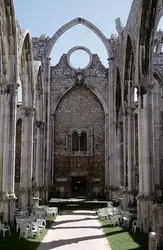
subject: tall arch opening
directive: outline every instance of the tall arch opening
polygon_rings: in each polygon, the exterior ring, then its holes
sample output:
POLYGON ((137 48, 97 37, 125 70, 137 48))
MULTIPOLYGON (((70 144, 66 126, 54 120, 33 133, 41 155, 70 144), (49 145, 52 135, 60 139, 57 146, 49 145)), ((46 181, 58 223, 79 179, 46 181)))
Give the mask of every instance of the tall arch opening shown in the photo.
POLYGON ((53 170, 55 173, 55 189, 61 194, 69 197, 76 196, 93 196, 94 188, 102 189, 105 177, 105 116, 103 106, 95 94, 88 88, 79 86, 75 86, 65 94, 60 100, 55 111, 54 122, 54 150, 53 154, 55 155, 53 170))

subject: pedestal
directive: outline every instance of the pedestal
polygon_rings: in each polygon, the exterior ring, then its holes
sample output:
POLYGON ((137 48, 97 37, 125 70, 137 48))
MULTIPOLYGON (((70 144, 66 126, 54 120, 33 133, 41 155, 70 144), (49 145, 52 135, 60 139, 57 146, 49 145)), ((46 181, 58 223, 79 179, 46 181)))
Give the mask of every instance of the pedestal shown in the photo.
POLYGON ((38 208, 39 206, 39 199, 40 201, 39 197, 33 197, 33 208, 38 208))
POLYGON ((152 231, 154 231, 156 233, 157 237, 158 244, 159 246, 163 246, 163 204, 156 204, 153 206, 152 213, 152 231))
POLYGON ((151 232, 149 235, 149 239, 148 243, 150 243, 148 245, 148 249, 151 250, 157 250, 157 236, 155 232, 151 232))
POLYGON ((122 201, 123 207, 123 211, 127 210, 128 206, 127 192, 123 192, 123 203, 122 201))
POLYGON ((20 198, 21 202, 21 208, 23 209, 27 209, 28 203, 29 203, 28 196, 28 191, 26 190, 21 190, 20 198))
POLYGON ((13 194, 14 195, 10 195, 9 206, 9 218, 11 226, 14 226, 15 222, 15 218, 14 215, 15 217, 16 203, 16 199, 17 199, 15 195, 13 194))
POLYGON ((34 193, 32 189, 29 189, 28 194, 28 199, 29 203, 28 204, 31 209, 33 206, 33 199, 34 193))
POLYGON ((149 196, 142 195, 138 195, 137 200, 137 206, 138 216, 138 220, 140 220, 141 221, 142 229, 144 233, 149 233, 152 226, 152 216, 153 200, 153 196, 147 195, 149 196))
POLYGON ((8 195, 7 193, 3 195, 2 202, 3 216, 3 223, 7 223, 8 225, 9 219, 9 193, 8 195))

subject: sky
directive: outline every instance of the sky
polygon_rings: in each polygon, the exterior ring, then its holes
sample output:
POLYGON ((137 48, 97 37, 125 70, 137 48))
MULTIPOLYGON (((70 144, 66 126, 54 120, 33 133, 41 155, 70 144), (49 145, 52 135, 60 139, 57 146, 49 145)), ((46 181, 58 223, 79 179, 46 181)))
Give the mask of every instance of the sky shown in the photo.
MULTIPOLYGON (((125 25, 128 17, 132 2, 132 0, 26 0, 14 0, 14 3, 16 16, 20 24, 21 28, 28 28, 30 31, 31 37, 38 37, 42 34, 52 36, 61 26, 75 18, 80 17, 84 18, 91 22, 95 25, 109 38, 112 34, 116 34, 115 19, 119 17, 121 18, 121 22, 125 25)), ((57 64, 62 54, 68 52, 72 47, 80 45, 86 47, 91 50, 91 52, 99 55, 100 59, 105 66, 107 66, 107 54, 104 46, 100 39, 91 31, 87 28, 81 25, 77 25, 62 35, 58 40, 54 47, 51 55, 52 65, 57 64)), ((71 63, 76 67, 85 67, 88 61, 88 57, 86 53, 81 51, 75 51, 71 57, 71 63)))
MULTIPOLYGON (((42 33, 51 36, 63 25, 75 18, 80 17, 84 18, 96 25, 104 34, 108 39, 113 34, 117 34, 115 26, 115 19, 120 17, 123 25, 125 25, 131 8, 132 0, 14 0, 15 10, 16 16, 20 24, 21 28, 28 28, 30 31, 31 37, 39 37, 42 33)), ((84 46, 91 50, 91 52, 99 55, 101 61, 106 67, 108 66, 107 59, 107 54, 104 46, 100 39, 91 31, 87 28, 81 25, 77 25, 66 32, 59 38, 52 51, 51 56, 51 61, 52 65, 56 65, 59 61, 60 58, 63 53, 67 53, 73 46, 84 46)), ((82 51, 75 51, 70 58, 73 66, 83 68, 89 60, 88 55, 82 51)), ((161 21, 159 27, 159 28, 163 27, 163 21, 161 21)))

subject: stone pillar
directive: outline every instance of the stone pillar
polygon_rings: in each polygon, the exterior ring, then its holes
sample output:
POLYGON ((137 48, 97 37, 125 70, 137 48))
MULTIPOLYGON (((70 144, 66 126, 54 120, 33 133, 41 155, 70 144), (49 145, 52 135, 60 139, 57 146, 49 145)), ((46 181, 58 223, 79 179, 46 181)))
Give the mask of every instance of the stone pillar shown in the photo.
MULTIPOLYGON (((148 233, 152 223, 152 213, 153 201, 154 185, 153 152, 153 128, 152 119, 153 121, 152 112, 152 87, 154 87, 147 82, 147 86, 146 84, 141 91, 143 99, 143 104, 141 112, 142 132, 139 138, 141 141, 141 148, 142 150, 140 166, 139 167, 141 171, 140 172, 140 176, 142 172, 143 169, 143 177, 141 181, 144 183, 142 193, 143 194, 139 193, 138 198, 138 217, 141 221, 142 223, 142 227, 144 232, 148 233)), ((142 186, 138 186, 141 187, 142 189, 142 186)), ((141 176, 138 177, 141 178, 141 176)))
POLYGON ((32 204, 32 176, 33 156, 33 132, 34 112, 34 108, 32 107, 23 107, 22 114, 23 112, 22 119, 22 143, 21 148, 21 171, 20 182, 21 200, 21 204, 22 208, 26 208, 27 206, 32 204))
POLYGON ((118 122, 117 127, 117 167, 116 165, 117 169, 116 173, 117 183, 117 187, 121 187, 122 185, 121 181, 122 177, 121 179, 122 173, 122 144, 121 146, 122 142, 122 122, 118 122))
POLYGON ((8 188, 9 172, 9 132, 10 126, 9 128, 10 114, 10 95, 8 87, 5 87, 3 94, 4 94, 4 106, 5 104, 4 111, 5 115, 4 116, 4 141, 3 148, 4 146, 3 153, 3 176, 2 185, 2 189, 3 197, 2 195, 3 204, 4 222, 8 223, 9 219, 9 192, 8 188))
POLYGON ((5 96, 3 92, 3 87, 1 87, 0 94, 0 192, 2 191, 2 187, 3 173, 3 157, 4 141, 4 128, 5 112, 5 96))
POLYGON ((142 158, 143 162, 144 178, 144 194, 147 195, 151 194, 154 190, 153 175, 154 174, 152 168, 153 170, 153 134, 152 115, 152 86, 147 85, 147 90, 143 97, 143 130, 142 137, 143 153, 142 158))
POLYGON ((9 137, 10 141, 9 160, 10 158, 9 166, 8 179, 9 177, 8 184, 9 193, 10 201, 9 208, 10 216, 9 214, 10 223, 14 224, 14 218, 16 205, 15 202, 17 198, 16 199, 15 192, 15 164, 16 138, 16 121, 17 103, 17 91, 19 84, 13 84, 11 85, 10 104, 10 118, 9 137))
POLYGON ((126 189, 127 183, 127 178, 126 174, 127 170, 126 168, 127 162, 126 164, 127 153, 127 149, 126 145, 127 139, 127 133, 126 133, 127 131, 126 124, 127 126, 126 122, 126 118, 127 120, 126 115, 126 107, 124 107, 123 110, 123 166, 124 174, 124 178, 123 182, 124 182, 123 184, 126 189))
POLYGON ((44 162, 43 160, 44 168, 44 181, 43 179, 45 191, 44 196, 44 198, 47 202, 48 200, 48 186, 51 186, 50 179, 51 172, 50 161, 50 137, 49 139, 50 131, 50 64, 51 58, 46 57, 46 58, 43 59, 43 68, 44 86, 44 94, 45 116, 44 137, 44 162))
POLYGON ((127 109, 128 121, 128 138, 127 136, 128 141, 127 145, 128 151, 128 170, 127 168, 128 174, 128 191, 131 199, 133 199, 133 195, 131 195, 133 192, 133 181, 134 163, 135 162, 134 155, 134 119, 134 89, 131 85, 131 81, 128 81, 128 105, 127 109))
POLYGON ((126 107, 123 107, 123 190, 124 188, 123 197, 123 208, 124 210, 127 209, 127 202, 128 204, 127 197, 127 174, 126 176, 127 170, 127 161, 126 163, 127 155, 127 145, 126 147, 127 139, 127 123, 126 119, 127 121, 126 112, 126 107))
POLYGON ((131 192, 133 191, 133 179, 134 163, 134 112, 133 114, 134 110, 132 107, 128 107, 128 191, 131 192))
POLYGON ((149 233, 148 248, 150 250, 157 250, 158 249, 157 246, 157 237, 155 232, 150 232, 152 233, 149 233))
POLYGON ((36 164, 35 175, 36 186, 35 191, 35 197, 39 197, 39 189, 41 185, 41 174, 43 161, 42 160, 42 152, 43 147, 42 138, 43 122, 41 121, 36 121, 36 130, 37 128, 36 137, 36 161, 35 166, 36 164))
POLYGON ((144 192, 144 175, 142 161, 143 150, 142 143, 142 102, 140 92, 139 90, 138 95, 138 149, 139 165, 139 193, 141 196, 144 192))
POLYGON ((3 151, 3 177, 2 181, 3 205, 4 218, 4 222, 14 222, 15 205, 15 201, 16 199, 14 191, 15 175, 15 147, 16 141, 15 143, 16 135, 16 118, 17 96, 17 90, 18 84, 8 84, 3 88, 3 92, 4 98, 3 96, 4 106, 4 129, 3 134, 4 132, 3 151))
POLYGON ((109 148, 109 186, 115 186, 115 176, 116 172, 115 169, 116 145, 116 127, 115 114, 114 99, 114 90, 113 67, 114 67, 113 62, 113 58, 109 58, 108 60, 109 64, 109 80, 108 84, 109 90, 109 103, 108 107, 109 111, 109 146, 110 144, 109 148))

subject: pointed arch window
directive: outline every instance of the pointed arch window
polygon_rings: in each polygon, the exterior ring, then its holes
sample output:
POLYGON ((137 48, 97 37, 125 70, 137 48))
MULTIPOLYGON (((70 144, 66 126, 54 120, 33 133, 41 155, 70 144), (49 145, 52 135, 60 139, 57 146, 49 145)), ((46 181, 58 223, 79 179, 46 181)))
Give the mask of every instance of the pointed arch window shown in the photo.
POLYGON ((81 135, 80 136, 80 151, 87 151, 87 133, 82 131, 81 135))
POLYGON ((72 151, 75 152, 86 152, 87 150, 87 133, 84 131, 80 132, 74 131, 72 134, 72 151))
POLYGON ((74 131, 76 132, 73 132, 72 137, 72 151, 76 152, 79 151, 79 136, 78 132, 74 131))

